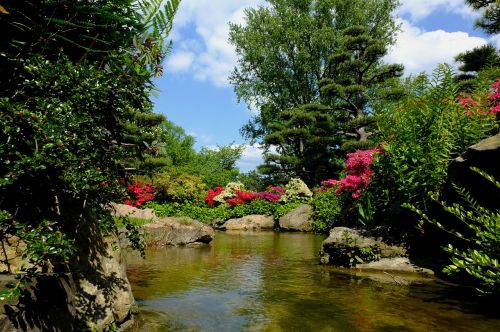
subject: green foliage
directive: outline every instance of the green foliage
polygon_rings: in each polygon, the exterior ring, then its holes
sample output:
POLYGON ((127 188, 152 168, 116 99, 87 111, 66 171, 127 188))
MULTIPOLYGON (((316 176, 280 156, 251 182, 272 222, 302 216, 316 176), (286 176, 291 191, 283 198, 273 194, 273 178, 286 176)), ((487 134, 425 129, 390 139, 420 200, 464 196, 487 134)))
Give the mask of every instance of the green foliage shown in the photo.
POLYGON ((241 157, 243 150, 243 146, 235 146, 229 145, 227 146, 220 146, 215 149, 204 148, 198 153, 190 164, 182 167, 176 167, 177 170, 200 177, 205 184, 210 188, 214 188, 219 186, 223 186, 227 183, 237 181, 240 174, 240 172, 236 165, 237 160, 241 157))
MULTIPOLYGON (((19 288, 41 273, 68 273, 77 260, 75 255, 88 249, 75 247, 80 242, 82 230, 96 228, 105 235, 115 231, 116 225, 107 208, 108 202, 118 200, 124 192, 122 182, 129 164, 145 153, 141 150, 148 150, 153 137, 151 128, 162 121, 163 117, 151 113, 152 104, 149 98, 153 88, 152 78, 161 73, 161 62, 167 53, 163 45, 178 4, 177 0, 168 1, 164 10, 156 11, 161 1, 97 0, 93 1, 3 1, 11 13, 0 20, 0 28, 6 35, 0 42, 2 52, 0 59, 0 205, 0 240, 5 246, 14 235, 22 242, 21 252, 27 262, 17 273, 18 282, 10 294, 19 294, 19 288), (152 9, 152 15, 144 16, 134 10, 141 4, 152 9)), ((133 225, 126 225, 133 242, 140 247, 140 235, 133 225)))
POLYGON ((155 128, 155 139, 159 157, 168 158, 170 162, 168 166, 173 166, 178 167, 188 165, 194 162, 196 152, 194 149, 195 138, 185 133, 184 129, 165 119, 159 126, 155 128))
POLYGON ((352 139, 363 142, 363 148, 366 148, 366 142, 372 134, 368 130, 374 121, 369 111, 379 99, 387 99, 400 97, 401 92, 395 89, 389 92, 389 88, 395 87, 387 82, 402 75, 404 67, 398 64, 385 65, 381 60, 388 52, 389 40, 381 38, 374 34, 369 25, 355 25, 344 29, 341 33, 341 47, 329 57, 330 74, 320 82, 322 99, 341 114, 337 116, 339 123, 339 129, 345 140, 349 139, 349 149, 358 149, 362 146, 353 145, 352 139))
MULTIPOLYGON (((454 226, 445 226, 440 222, 429 217, 422 211, 410 204, 406 206, 420 215, 422 222, 428 222, 438 227, 444 231, 454 236, 457 240, 457 245, 449 244, 443 249, 451 254, 451 263, 445 267, 444 272, 450 274, 465 272, 473 278, 478 286, 480 293, 500 295, 500 209, 490 210, 479 205, 465 189, 455 186, 463 201, 451 205, 439 200, 437 193, 432 194, 432 198, 440 204, 444 210, 455 216, 463 224, 454 226), (459 226, 465 226, 467 233, 460 230, 459 226)), ((491 176, 476 168, 471 169, 480 174, 494 184, 500 191, 500 183, 491 176)))
POLYGON ((297 202, 282 204, 276 204, 262 199, 258 199, 246 204, 230 207, 226 203, 215 207, 201 206, 188 203, 181 204, 173 203, 160 204, 148 202, 147 207, 152 208, 159 217, 188 217, 206 223, 222 224, 227 220, 233 218, 239 218, 248 215, 256 214, 273 216, 276 221, 282 216, 296 208, 303 203, 297 202))
POLYGON ((165 172, 154 175, 154 182, 156 190, 156 200, 162 202, 170 202, 185 203, 190 202, 194 204, 202 204, 206 193, 206 187, 199 177, 183 173, 168 172, 165 172))
POLYGON ((152 208, 159 217, 187 217, 206 223, 213 223, 211 222, 221 223, 228 219, 232 218, 232 210, 229 206, 225 205, 218 206, 214 208, 186 203, 182 204, 174 203, 167 203, 163 204, 153 203, 148 203, 147 207, 152 208))
POLYGON ((431 80, 421 76, 413 79, 407 89, 413 91, 412 95, 403 99, 389 109, 380 111, 376 114, 381 134, 381 139, 384 143, 382 156, 374 165, 375 174, 369 188, 379 213, 387 208, 387 202, 391 202, 396 208, 405 202, 411 202, 419 208, 426 208, 428 200, 427 192, 439 190, 446 178, 449 163, 468 147, 498 130, 498 125, 494 120, 494 115, 467 115, 463 107, 458 101, 458 86, 454 79, 452 71, 446 66, 439 66, 431 80))
POLYGON ((477 20, 475 25, 485 30, 489 34, 495 34, 500 32, 500 3, 496 0, 465 0, 474 10, 481 11, 482 17, 477 20))
POLYGON ((461 89, 467 91, 473 91, 484 79, 493 81, 500 76, 500 56, 497 50, 493 45, 486 45, 480 46, 468 51, 458 54, 454 59, 461 64, 458 69, 462 72, 457 77, 461 89))
POLYGON ((280 174, 284 177, 289 176, 296 176, 301 178, 310 185, 316 184, 322 179, 328 178, 339 171, 336 156, 337 149, 334 148, 342 142, 333 134, 336 129, 334 118, 327 107, 320 105, 301 105, 303 106, 281 112, 277 120, 269 125, 271 132, 265 136, 264 141, 268 146, 277 146, 277 153, 264 153, 265 166, 258 169, 264 174, 280 174))
POLYGON ((315 194, 311 201, 311 204, 313 208, 313 214, 312 219, 314 220, 313 227, 315 231, 324 233, 327 232, 337 224, 339 220, 338 219, 341 214, 342 210, 342 201, 341 196, 335 194, 332 190, 324 192, 319 192, 315 194))
POLYGON ((387 46, 393 43, 398 28, 392 14, 398 4, 398 0, 343 0, 309 1, 280 0, 269 2, 269 6, 246 10, 245 25, 230 24, 230 42, 236 46, 238 64, 230 78, 239 99, 243 99, 251 107, 258 110, 258 115, 242 128, 243 135, 251 141, 260 141, 268 151, 278 150, 266 155, 266 163, 258 168, 260 172, 280 181, 299 176, 309 184, 317 183, 321 178, 327 178, 341 169, 337 149, 345 138, 346 130, 363 132, 363 126, 352 124, 339 128, 338 123, 345 123, 350 120, 352 112, 341 109, 347 102, 359 101, 355 111, 366 112, 362 115, 354 114, 360 120, 367 120, 365 96, 383 95, 357 89, 361 83, 363 89, 367 90, 389 78, 400 75, 400 67, 382 65, 380 60, 387 46), (324 79, 334 80, 335 85, 346 89, 341 96, 322 96, 320 85, 324 79), (364 29, 364 35, 348 35, 353 22, 364 29), (374 41, 366 44, 362 38, 367 35, 374 41), (341 62, 337 55, 346 55, 341 62), (319 106, 320 102, 329 107, 319 106))

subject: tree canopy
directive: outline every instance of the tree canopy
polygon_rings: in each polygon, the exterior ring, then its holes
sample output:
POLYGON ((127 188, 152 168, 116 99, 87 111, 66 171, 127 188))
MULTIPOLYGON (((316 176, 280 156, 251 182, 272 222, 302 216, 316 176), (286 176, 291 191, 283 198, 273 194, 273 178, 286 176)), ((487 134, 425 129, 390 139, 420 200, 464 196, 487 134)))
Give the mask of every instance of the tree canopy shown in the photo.
MULTIPOLYGON (((68 272, 75 257, 85 243, 78 232, 94 223, 102 231, 111 231, 115 226, 106 205, 120 196, 126 176, 125 167, 130 154, 129 147, 148 140, 150 129, 163 120, 163 116, 153 115, 150 94, 154 87, 153 78, 161 73, 161 62, 168 53, 169 45, 165 40, 171 28, 173 18, 179 4, 179 0, 161 1, 101 0, 47 1, 2 1, 2 6, 10 14, 0 15, 0 28, 5 34, 1 41, 0 72, 0 241, 8 243, 14 236, 26 244, 24 255, 29 261, 19 275, 21 284, 41 272, 68 272)), ((11 295, 20 289, 16 287, 10 290, 11 295)))
POLYGON ((258 141, 270 148, 279 141, 278 154, 269 155, 267 159, 273 163, 260 169, 264 171, 278 171, 277 167, 289 176, 301 174, 313 174, 314 170, 303 168, 314 163, 299 159, 306 158, 304 140, 297 139, 297 130, 304 134, 304 128, 291 127, 286 129, 283 123, 291 120, 295 126, 299 117, 311 116, 316 119, 320 116, 328 121, 312 121, 307 134, 320 133, 324 139, 314 138, 326 163, 318 166, 325 169, 335 163, 335 152, 340 146, 338 137, 328 140, 324 138, 353 131, 358 140, 366 140, 369 136, 361 122, 366 120, 370 96, 374 95, 375 88, 389 78, 399 76, 402 70, 401 66, 383 64, 381 58, 395 39, 398 27, 393 17, 393 11, 399 5, 397 0, 358 1, 336 0, 269 0, 269 6, 245 10, 245 25, 230 24, 230 42, 236 46, 238 64, 230 78, 239 99, 258 111, 258 115, 242 128, 243 135, 251 141, 258 141), (358 119, 358 124, 339 129, 338 123, 353 120, 349 118, 358 119), (305 105, 326 105, 311 113, 298 114, 305 110, 310 111, 314 108, 305 105), (311 129, 314 122, 320 127, 311 129), (327 129, 322 125, 331 122, 327 129), (333 87, 342 87, 343 92, 333 87))

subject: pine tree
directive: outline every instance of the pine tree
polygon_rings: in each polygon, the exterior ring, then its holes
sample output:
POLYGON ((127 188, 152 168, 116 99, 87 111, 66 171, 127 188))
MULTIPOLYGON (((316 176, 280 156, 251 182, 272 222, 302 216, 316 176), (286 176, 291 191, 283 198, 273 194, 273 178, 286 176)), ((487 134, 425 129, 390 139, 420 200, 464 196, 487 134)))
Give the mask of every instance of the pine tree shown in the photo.
POLYGON ((299 177, 304 180, 307 184, 312 185, 334 174, 340 170, 338 159, 335 154, 340 143, 339 136, 335 135, 336 123, 329 108, 321 105, 309 104, 281 112, 279 119, 269 126, 272 132, 265 137, 264 141, 266 145, 276 147, 276 153, 265 153, 265 165, 259 167, 259 171, 264 174, 281 175, 282 178, 299 177))
POLYGON ((372 146, 368 140, 372 134, 368 129, 370 124, 374 123, 370 108, 371 104, 378 99, 386 99, 399 95, 400 91, 389 88, 388 81, 401 76, 403 72, 403 66, 398 64, 385 65, 381 60, 387 53, 387 43, 371 36, 368 26, 352 26, 342 31, 342 48, 329 58, 330 76, 320 82, 323 101, 339 112, 347 121, 340 124, 343 130, 344 135, 351 139, 344 144, 344 149, 359 148, 368 148, 372 146), (352 143, 354 138, 358 143, 352 143))

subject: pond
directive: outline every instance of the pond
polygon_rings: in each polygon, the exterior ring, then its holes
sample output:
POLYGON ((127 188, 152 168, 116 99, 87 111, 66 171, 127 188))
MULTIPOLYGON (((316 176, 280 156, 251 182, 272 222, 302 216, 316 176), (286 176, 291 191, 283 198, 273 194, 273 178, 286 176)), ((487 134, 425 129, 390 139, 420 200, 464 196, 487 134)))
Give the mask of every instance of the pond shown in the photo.
POLYGON ((318 254, 323 237, 314 234, 265 232, 253 233, 228 233, 218 232, 212 246, 201 248, 169 247, 148 251, 145 261, 135 252, 127 252, 128 274, 139 309, 136 331, 462 331, 500 331, 500 319, 497 309, 490 308, 490 313, 477 311, 477 306, 461 297, 463 290, 435 279, 423 278, 380 273, 365 274, 318 265, 318 254))

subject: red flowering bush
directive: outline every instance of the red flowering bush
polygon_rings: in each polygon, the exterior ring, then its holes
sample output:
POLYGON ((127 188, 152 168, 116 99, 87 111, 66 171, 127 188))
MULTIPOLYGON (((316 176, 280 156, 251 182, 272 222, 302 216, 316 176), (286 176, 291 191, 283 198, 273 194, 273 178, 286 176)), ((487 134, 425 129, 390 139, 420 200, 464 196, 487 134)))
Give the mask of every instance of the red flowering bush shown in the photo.
POLYGON ((147 183, 142 183, 137 181, 133 184, 131 184, 126 188, 132 199, 128 199, 124 201, 125 204, 136 207, 142 206, 145 203, 152 200, 154 197, 154 193, 153 189, 151 185, 147 183))
POLYGON ((500 78, 495 82, 490 86, 491 90, 485 96, 477 95, 471 96, 467 95, 463 95, 458 101, 463 106, 465 114, 470 116, 481 115, 495 114, 500 112, 500 78))
POLYGON ((217 189, 209 189, 206 197, 205 202, 211 207, 219 204, 224 202, 230 206, 246 204, 258 199, 263 199, 275 203, 279 203, 281 197, 285 192, 284 188, 277 186, 269 186, 265 192, 258 192, 258 193, 236 189, 232 189, 228 194, 228 188, 220 187, 215 188, 217 189), (227 196, 222 196, 225 192, 227 196))
POLYGON ((214 198, 219 195, 223 192, 225 188, 221 187, 217 187, 214 191, 214 189, 209 189, 207 195, 205 199, 205 201, 210 207, 214 206, 214 198))
POLYGON ((330 179, 322 182, 324 188, 319 191, 324 191, 330 188, 335 188, 335 193, 338 195, 345 191, 351 192, 353 198, 358 199, 361 193, 369 184, 373 171, 370 166, 372 165, 375 154, 381 151, 381 148, 378 148, 370 150, 358 150, 347 155, 347 159, 345 167, 346 176, 339 180, 330 179))

